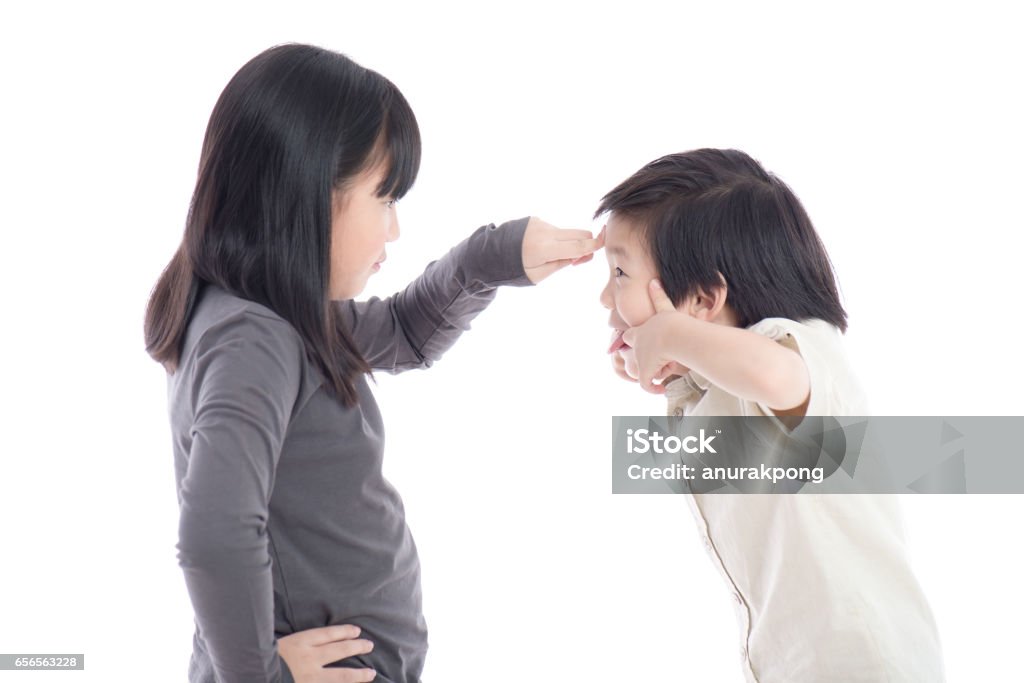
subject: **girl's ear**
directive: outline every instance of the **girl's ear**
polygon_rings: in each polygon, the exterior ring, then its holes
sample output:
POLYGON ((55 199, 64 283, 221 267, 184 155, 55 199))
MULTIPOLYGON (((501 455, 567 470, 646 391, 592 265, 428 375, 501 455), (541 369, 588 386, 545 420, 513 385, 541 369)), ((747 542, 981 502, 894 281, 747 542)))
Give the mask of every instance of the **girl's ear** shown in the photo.
POLYGON ((714 321, 724 309, 727 299, 727 285, 723 276, 719 273, 720 284, 707 290, 703 288, 699 289, 697 294, 692 296, 688 304, 692 316, 705 321, 714 321))

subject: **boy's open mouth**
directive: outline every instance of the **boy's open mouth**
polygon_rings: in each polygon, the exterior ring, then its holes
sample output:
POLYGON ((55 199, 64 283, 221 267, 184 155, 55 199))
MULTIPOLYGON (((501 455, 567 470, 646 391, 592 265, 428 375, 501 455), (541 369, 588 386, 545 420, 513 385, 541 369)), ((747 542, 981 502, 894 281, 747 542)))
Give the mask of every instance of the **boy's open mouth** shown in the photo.
POLYGON ((632 348, 624 342, 622 338, 625 331, 616 329, 613 333, 612 341, 607 353, 610 354, 624 348, 632 348))

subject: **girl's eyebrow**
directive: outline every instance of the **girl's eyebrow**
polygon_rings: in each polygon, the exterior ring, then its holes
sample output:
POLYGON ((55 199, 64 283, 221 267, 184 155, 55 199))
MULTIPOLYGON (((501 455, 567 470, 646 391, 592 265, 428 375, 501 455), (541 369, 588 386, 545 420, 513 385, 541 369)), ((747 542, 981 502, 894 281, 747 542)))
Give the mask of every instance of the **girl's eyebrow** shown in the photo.
POLYGON ((606 246, 606 252, 611 255, 627 257, 629 255, 627 251, 624 247, 617 245, 613 246, 606 246))

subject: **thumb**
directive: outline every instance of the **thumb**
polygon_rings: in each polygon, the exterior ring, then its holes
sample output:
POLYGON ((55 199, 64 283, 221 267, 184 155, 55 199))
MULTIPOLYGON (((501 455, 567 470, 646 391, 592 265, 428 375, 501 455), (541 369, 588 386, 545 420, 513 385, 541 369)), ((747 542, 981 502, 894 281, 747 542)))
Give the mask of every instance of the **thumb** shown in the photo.
POLYGON ((630 327, 623 333, 622 337, 622 341, 628 346, 633 347, 636 336, 636 328, 630 327))
POLYGON ((649 293, 656 312, 674 312, 676 309, 672 302, 667 295, 658 279, 652 279, 649 284, 649 293))

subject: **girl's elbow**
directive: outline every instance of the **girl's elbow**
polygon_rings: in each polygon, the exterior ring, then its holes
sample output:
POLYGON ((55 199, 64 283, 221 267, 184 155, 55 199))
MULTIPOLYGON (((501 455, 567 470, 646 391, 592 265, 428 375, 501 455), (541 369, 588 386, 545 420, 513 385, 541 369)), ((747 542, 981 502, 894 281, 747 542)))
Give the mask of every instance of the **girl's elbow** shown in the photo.
POLYGON ((177 552, 179 567, 203 567, 212 568, 237 561, 237 557, 242 557, 257 553, 266 545, 264 525, 254 518, 247 523, 244 516, 212 513, 208 511, 203 513, 195 512, 181 514, 179 521, 177 552))

